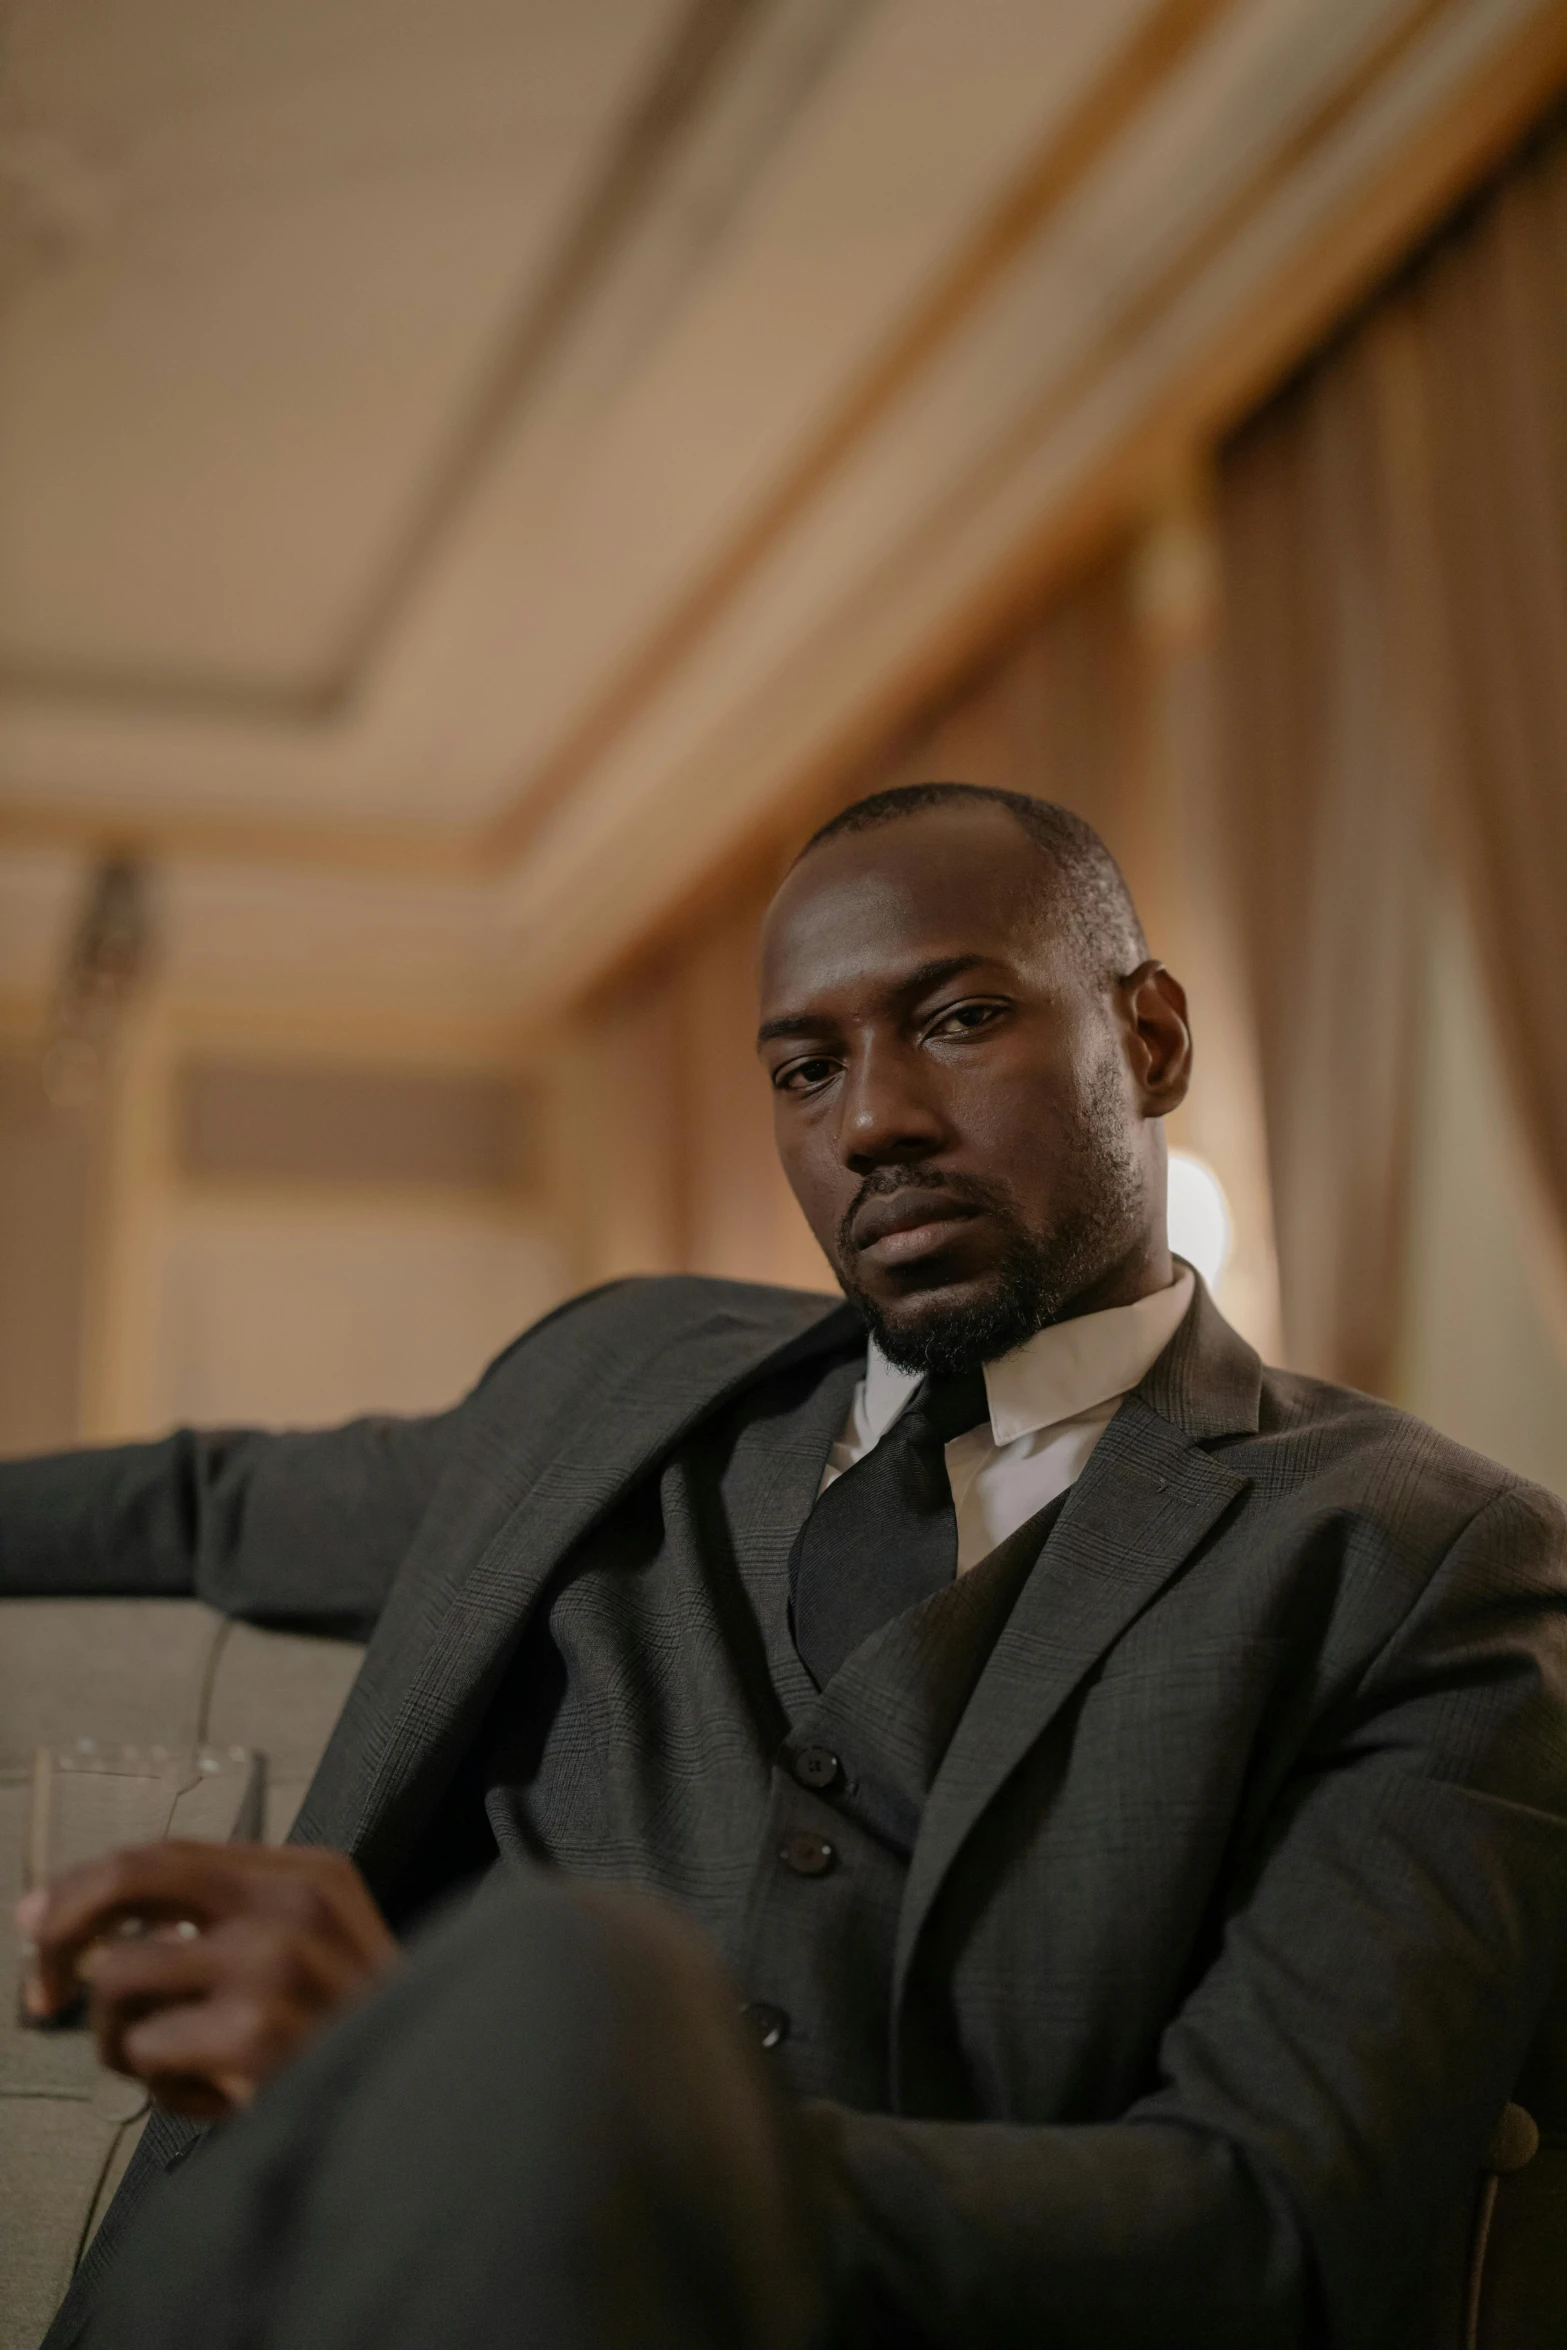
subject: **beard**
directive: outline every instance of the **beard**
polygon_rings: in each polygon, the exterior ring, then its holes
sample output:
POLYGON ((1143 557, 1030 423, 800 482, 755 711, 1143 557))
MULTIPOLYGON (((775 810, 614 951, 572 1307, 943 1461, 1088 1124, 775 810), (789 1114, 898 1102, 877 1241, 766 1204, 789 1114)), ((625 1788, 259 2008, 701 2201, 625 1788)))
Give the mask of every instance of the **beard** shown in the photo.
POLYGON ((1029 1230, 1013 1193, 1001 1183, 963 1175, 940 1177, 916 1166, 880 1168, 867 1177, 838 1230, 839 1283, 889 1362, 906 1372, 945 1377, 1000 1358, 1067 1314, 1074 1301, 1112 1269, 1138 1240, 1146 1225, 1145 1173, 1125 1127, 1118 1069, 1106 1063, 1073 1106, 1060 1133, 1056 1213, 1045 1231, 1029 1230), (915 1187, 938 1191, 985 1211, 1002 1236, 1001 1251, 979 1286, 963 1299, 944 1303, 940 1292, 892 1309, 867 1294, 854 1277, 853 1222, 866 1201, 915 1187))

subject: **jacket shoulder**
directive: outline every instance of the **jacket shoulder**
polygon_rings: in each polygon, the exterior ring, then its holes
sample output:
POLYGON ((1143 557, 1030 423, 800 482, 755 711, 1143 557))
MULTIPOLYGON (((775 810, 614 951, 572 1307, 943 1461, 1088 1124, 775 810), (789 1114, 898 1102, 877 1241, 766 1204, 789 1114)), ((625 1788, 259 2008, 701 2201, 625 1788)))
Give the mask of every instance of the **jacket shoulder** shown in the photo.
POLYGON ((1266 1488, 1295 1489, 1322 1502, 1350 1506, 1408 1534, 1442 1546, 1493 1505, 1505 1505, 1505 1514, 1533 1522, 1567 1545, 1567 1517, 1557 1496, 1384 1400, 1299 1373, 1267 1367, 1262 1374, 1258 1434, 1247 1445, 1247 1466, 1266 1488))
POLYGON ((842 1301, 821 1293, 693 1275, 626 1277, 569 1298, 519 1336, 486 1369, 475 1393, 542 1375, 550 1379, 593 1376, 639 1355, 651 1357, 703 1329, 731 1331, 738 1345, 785 1345, 841 1306, 842 1301))

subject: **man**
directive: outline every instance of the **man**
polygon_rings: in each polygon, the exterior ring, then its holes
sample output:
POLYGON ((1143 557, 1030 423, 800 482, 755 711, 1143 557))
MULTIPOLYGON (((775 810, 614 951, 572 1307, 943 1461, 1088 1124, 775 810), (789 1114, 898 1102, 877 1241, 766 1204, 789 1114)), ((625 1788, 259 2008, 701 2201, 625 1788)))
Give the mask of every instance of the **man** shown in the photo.
POLYGON ((876 795, 818 833, 777 894, 763 940, 761 1045, 788 1175, 849 1303, 695 1280, 623 1284, 576 1302, 520 1340, 453 1413, 314 1436, 199 1437, 0 1470, 7 1589, 198 1592, 237 1614, 374 1633, 290 1851, 161 1846, 82 1870, 23 1905, 40 2016, 88 1988, 107 2059, 149 2083, 163 2112, 50 2340, 133 2349, 535 2344, 1380 2345, 1453 2339, 1463 2234, 1484 2143, 1523 2071, 1567 1931, 1563 1524, 1554 1501, 1376 1402, 1261 1367, 1165 1245, 1163 1127, 1191 1065, 1183 993, 1148 952, 1116 866, 1080 819, 1014 796, 944 785, 876 795))

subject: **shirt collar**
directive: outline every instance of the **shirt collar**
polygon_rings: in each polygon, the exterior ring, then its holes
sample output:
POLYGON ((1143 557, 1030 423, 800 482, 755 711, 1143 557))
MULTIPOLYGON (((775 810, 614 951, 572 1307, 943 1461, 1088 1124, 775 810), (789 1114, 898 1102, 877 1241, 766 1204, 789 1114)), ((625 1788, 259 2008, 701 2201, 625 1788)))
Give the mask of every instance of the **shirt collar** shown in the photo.
MULTIPOLYGON (((1174 1336, 1190 1305, 1195 1282, 1190 1267, 1180 1264, 1173 1284, 1123 1307, 1110 1308, 1048 1326, 1018 1348, 984 1367, 992 1439, 999 1446, 1077 1416, 1136 1387, 1174 1336)), ((897 1370, 873 1341, 869 1342, 862 1414, 870 1441, 877 1441, 898 1417, 921 1382, 921 1373, 897 1370)))

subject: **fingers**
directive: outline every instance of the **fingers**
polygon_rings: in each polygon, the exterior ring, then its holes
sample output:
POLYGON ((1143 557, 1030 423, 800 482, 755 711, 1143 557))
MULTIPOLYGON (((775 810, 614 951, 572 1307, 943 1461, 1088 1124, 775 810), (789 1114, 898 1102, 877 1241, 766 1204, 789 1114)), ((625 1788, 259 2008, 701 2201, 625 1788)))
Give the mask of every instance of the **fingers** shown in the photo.
POLYGON ((35 1943, 34 1971, 26 1993, 34 2014, 51 2014, 88 1986, 90 2019, 104 2063, 144 2082, 161 2103, 195 2118, 211 2118, 248 2103, 257 2086, 396 1960, 398 1947, 359 1874, 342 1854, 310 1849, 167 1842, 108 1855, 29 1895, 17 1915, 35 1943))
POLYGON ((85 1960, 92 1986, 91 2019, 104 2063, 144 2082, 158 2101, 198 2117, 246 2106, 258 2087, 365 1985, 363 1975, 325 1945, 257 1920, 234 1920, 183 1946, 152 1942, 128 1946, 102 1946, 85 1960))
POLYGON ((104 1856, 27 1895, 17 1908, 18 1923, 33 1943, 33 1967, 22 1996, 31 2012, 44 2017, 69 2004, 78 1989, 77 1961, 88 1943, 134 1920, 197 1914, 201 1907, 196 1888, 188 1888, 194 1907, 186 1912, 165 1907, 162 1896, 172 1874, 156 1846, 104 1856))
POLYGON ((295 2051, 299 2038, 273 2013, 235 1992, 207 2001, 162 2009, 127 2028, 122 2069, 144 2082, 156 2101, 193 2118, 215 2118, 248 2107, 258 2088, 295 2051))
POLYGON ((213 1952, 201 1939, 175 1940, 160 1933, 159 1938, 92 1945, 82 1956, 78 1973, 90 1989, 89 2021, 102 2063, 114 2070, 129 2071, 123 2055, 124 2034, 131 2025, 159 2005, 207 1996, 215 1983, 213 1952))
POLYGON ((87 1947, 127 1927, 189 1921, 201 1926, 232 1905, 237 1889, 232 1871, 222 1865, 228 1849, 170 1842, 120 1850, 91 1861, 29 1894, 18 1907, 18 1919, 34 1944, 34 1972, 23 1994, 32 2012, 46 2016, 73 1999, 79 1983, 79 1961, 87 1947))
POLYGON ((18 1911, 19 1922, 34 1942, 34 1966, 23 1995, 31 2013, 47 2017, 75 1999, 85 1953, 131 1923, 140 1928, 186 1922, 206 1931, 232 1917, 267 1917, 340 1950, 362 1972, 377 1971, 395 1955, 395 1944, 357 1872, 341 1854, 294 1848, 168 1842, 107 1854, 28 1896, 18 1911))
POLYGON ((143 2081, 161 2104, 197 2119, 211 2119, 248 2103, 257 2086, 397 1958, 397 1945, 357 1871, 341 1853, 295 1848, 170 1842, 109 1854, 28 1895, 18 1909, 18 1922, 34 1943, 33 1969, 23 1994, 33 2015, 45 2017, 71 2005, 87 1985, 90 2020, 104 2064, 143 2081))
POLYGON ((100 1943, 84 1953, 79 1969, 91 1990, 90 2017, 102 2061, 109 2067, 150 2081, 149 2067, 162 2065, 162 2041, 139 2032, 145 2019, 205 2004, 215 2017, 201 2046, 210 2051, 210 2068, 255 2081, 258 2052, 272 2070, 279 2050, 292 2047, 312 2023, 324 2022, 364 1986, 365 1972, 338 1946, 265 1919, 235 1918, 185 1941, 161 1934, 137 1941, 100 1943))

